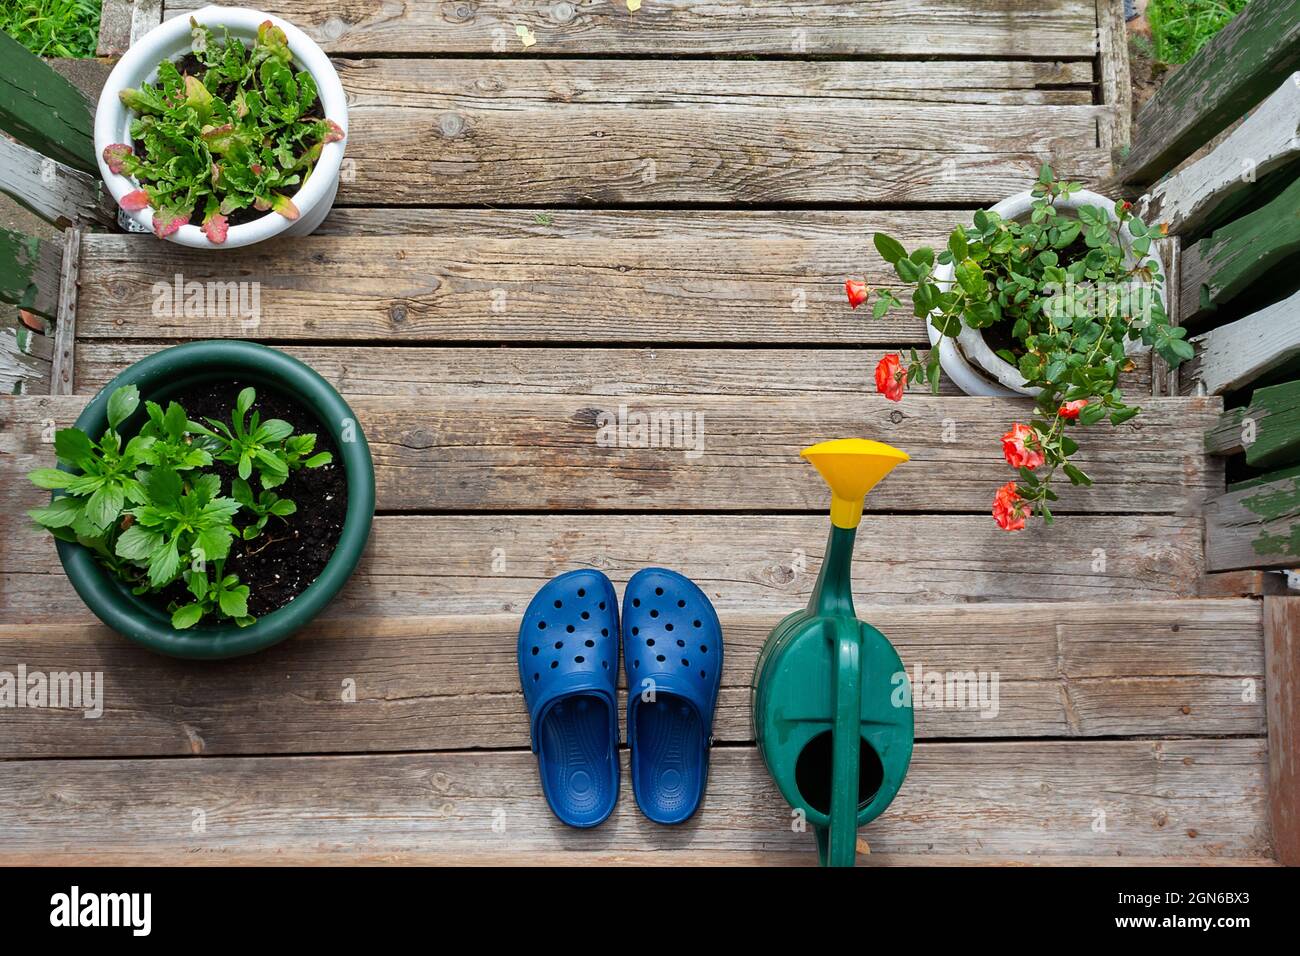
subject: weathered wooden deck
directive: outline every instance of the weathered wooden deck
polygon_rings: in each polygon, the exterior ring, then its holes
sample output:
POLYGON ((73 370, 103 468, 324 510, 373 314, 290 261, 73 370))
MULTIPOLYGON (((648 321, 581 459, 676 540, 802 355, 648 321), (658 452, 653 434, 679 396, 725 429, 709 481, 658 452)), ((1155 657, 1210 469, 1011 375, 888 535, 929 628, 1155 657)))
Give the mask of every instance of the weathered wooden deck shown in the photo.
MULTIPOLYGON (((1159 397, 1084 459, 1097 487, 1063 494, 1056 525, 1008 536, 988 516, 993 489, 1008 476, 996 440, 1022 406, 953 393, 889 403, 874 394, 870 372, 882 351, 925 343, 922 322, 899 314, 874 323, 842 301, 846 276, 891 283, 869 240, 873 229, 936 243, 973 209, 1024 188, 1042 160, 1090 184, 1107 178, 1129 114, 1119 4, 1110 0, 822 0, 800 6, 648 0, 634 13, 621 3, 263 1, 262 7, 307 28, 334 56, 352 105, 345 182, 325 228, 308 239, 202 256, 138 235, 87 234, 81 239, 72 396, 29 396, 0 403, 3 521, 0 551, 0 667, 104 672, 104 716, 46 709, 0 711, 0 862, 813 861, 811 835, 796 833, 752 746, 747 690, 758 646, 778 617, 805 602, 821 559, 824 487, 796 452, 811 441, 855 433, 895 443, 914 459, 869 497, 855 566, 861 613, 893 638, 908 666, 1000 674, 1000 714, 920 709, 916 758, 898 801, 862 834, 876 862, 1262 862, 1271 859, 1261 606, 1241 577, 1205 574, 1202 505, 1224 489, 1222 460, 1206 456, 1203 437, 1223 406, 1220 398, 1159 397), (379 510, 366 558, 344 593, 310 632, 257 657, 212 665, 156 658, 96 624, 61 573, 51 542, 20 516, 42 496, 18 475, 53 458, 42 432, 71 423, 89 396, 131 361, 183 339, 242 336, 282 346, 333 380, 357 410, 375 455, 379 510), (599 567, 620 584, 647 563, 677 568, 697 580, 720 608, 728 651, 707 804, 686 826, 662 829, 639 815, 627 784, 614 818, 592 832, 569 831, 551 817, 540 791, 512 654, 519 614, 544 580, 571 567, 599 567), (702 414, 704 452, 597 447, 596 415, 620 407, 702 414), (257 282, 260 315, 156 316, 154 283, 257 282)), ((1127 384, 1150 396, 1153 373, 1146 359, 1127 384)), ((166 1, 167 17, 203 4, 166 1)))

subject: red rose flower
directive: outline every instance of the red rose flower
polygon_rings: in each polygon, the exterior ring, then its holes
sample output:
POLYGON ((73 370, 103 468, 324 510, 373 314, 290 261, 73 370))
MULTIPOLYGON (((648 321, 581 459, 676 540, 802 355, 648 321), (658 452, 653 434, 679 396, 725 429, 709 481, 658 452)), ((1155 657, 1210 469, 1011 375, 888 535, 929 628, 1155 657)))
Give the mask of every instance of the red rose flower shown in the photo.
POLYGON ((1088 401, 1085 398, 1064 403, 1058 410, 1058 414, 1064 418, 1073 420, 1078 418, 1082 409, 1088 405, 1088 401))
POLYGON ((996 493, 992 509, 992 514, 999 526, 1005 531, 1016 531, 1024 528, 1026 515, 1023 499, 1018 495, 1015 482, 1011 481, 1000 487, 996 493))
POLYGON ((848 279, 845 284, 846 292, 850 306, 855 309, 866 301, 869 293, 869 289, 865 282, 858 280, 848 279))
POLYGON ((1035 469, 1044 464, 1044 457, 1041 451, 1026 445, 1026 439, 1035 437, 1033 429, 1020 423, 1014 423, 1010 431, 1002 436, 1003 451, 1006 461, 1013 467, 1035 469))
POLYGON ((877 391, 891 401, 901 401, 904 391, 904 373, 900 366, 900 356, 896 353, 889 353, 882 358, 875 369, 875 379, 877 391))

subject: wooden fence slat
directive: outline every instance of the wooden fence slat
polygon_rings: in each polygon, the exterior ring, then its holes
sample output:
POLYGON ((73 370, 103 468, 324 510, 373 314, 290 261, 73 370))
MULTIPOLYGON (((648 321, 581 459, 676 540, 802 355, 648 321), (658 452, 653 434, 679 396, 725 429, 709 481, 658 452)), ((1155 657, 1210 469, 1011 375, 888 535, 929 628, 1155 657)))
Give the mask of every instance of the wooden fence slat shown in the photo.
POLYGON ((1300 765, 1296 742, 1300 737, 1300 597, 1265 597, 1263 604, 1264 621, 1269 753, 1269 801, 1272 835, 1278 862, 1288 866, 1300 866, 1300 765))
POLYGON ((1159 183, 1141 200, 1141 215, 1145 222, 1166 224, 1171 233, 1187 234, 1195 232, 1228 200, 1240 195, 1260 178, 1300 157, 1300 72, 1291 74, 1243 123, 1207 155, 1159 183))
MULTIPOLYGON (((518 515, 377 516, 362 564, 337 600, 336 613, 368 617, 510 612, 521 614, 538 588, 551 577, 577 567, 598 567, 620 586, 638 569, 651 565, 672 567, 698 583, 721 610, 787 610, 805 605, 821 560, 826 518, 812 515, 518 515)), ((1203 523, 1199 515, 1076 515, 1014 534, 1001 531, 987 514, 971 515, 870 515, 864 522, 855 559, 855 586, 861 599, 880 604, 913 604, 1079 600, 1124 601, 1198 596, 1205 587, 1202 547, 1203 523)), ((0 490, 9 527, 0 559, 0 623, 73 622, 93 619, 60 569, 51 536, 27 523, 20 508, 32 506, 23 482, 11 477, 0 490)))
POLYGON ((75 357, 77 304, 79 292, 80 249, 85 228, 81 226, 71 226, 65 229, 60 280, 58 308, 54 332, 54 352, 52 358, 50 393, 54 395, 72 395, 75 388, 75 357))
POLYGON ((1248 406, 1235 408, 1224 414, 1216 426, 1206 435, 1206 448, 1213 454, 1232 455, 1244 452, 1246 463, 1255 468, 1275 467, 1295 463, 1300 457, 1300 381, 1256 389, 1248 406))
POLYGON ((1182 250, 1179 294, 1181 318, 1184 325, 1230 302, 1273 267, 1300 250, 1300 177, 1265 205, 1217 229, 1209 236, 1182 250))
POLYGON ((62 254, 60 245, 18 232, 0 227, 0 301, 7 302, 46 318, 53 318, 57 310, 62 254))
MULTIPOLYGON (((1012 423, 1032 414, 1029 401, 911 395, 901 407, 881 397, 838 395, 825 397, 507 396, 478 398, 364 397, 350 399, 376 461, 377 506, 380 511, 692 510, 821 511, 827 503, 825 486, 798 451, 815 440, 859 433, 880 438, 906 450, 913 460, 899 471, 901 480, 880 485, 867 500, 869 511, 988 511, 995 489, 1009 477, 999 439, 1012 423)), ((1104 428, 1105 441, 1084 445, 1075 461, 1097 481, 1092 489, 1061 488, 1054 512, 1159 513, 1192 511, 1222 487, 1221 461, 1206 455, 1202 435, 1217 422, 1221 406, 1217 399, 1175 398, 1144 401, 1140 427, 1104 428)), ((71 426, 87 397, 15 399, 0 407, 7 449, 32 465, 53 465, 46 421, 71 426)))
POLYGON ((1149 185, 1274 91, 1287 76, 1300 67, 1300 0, 1254 0, 1169 78, 1138 114, 1133 145, 1118 173, 1119 180, 1138 185, 1149 185))
POLYGON ((1097 0, 1099 60, 1102 102, 1114 108, 1110 114, 1110 121, 1101 123, 1102 144, 1112 151, 1112 155, 1117 161, 1121 152, 1129 146, 1132 138, 1132 86, 1128 54, 1128 32, 1125 19, 1125 0, 1097 0))
POLYGON ((77 222, 94 222, 104 225, 113 225, 116 221, 116 208, 98 176, 92 176, 40 154, 21 143, 0 136, 0 189, 46 220, 62 228, 77 222))
POLYGON ((48 393, 51 369, 50 356, 47 337, 36 333, 15 321, 9 325, 0 325, 0 395, 27 395, 48 393))
MULTIPOLYGON (((519 751, 336 757, 241 757, 202 759, 8 761, 0 781, 0 817, 7 821, 0 862, 39 856, 49 864, 93 852, 99 860, 137 861, 183 848, 209 863, 231 856, 312 856, 316 862, 344 861, 358 851, 370 856, 428 852, 482 856, 589 850, 607 853, 665 850, 814 853, 811 833, 793 831, 789 806, 779 797, 753 747, 715 749, 706 796, 698 816, 684 827, 661 827, 647 820, 631 799, 622 799, 610 820, 594 830, 574 830, 557 821, 544 802, 532 753, 519 751), (198 833, 192 826, 195 808, 203 810, 206 826, 198 833)), ((889 810, 862 832, 873 854, 964 855, 977 859, 1038 856, 1271 858, 1267 799, 1268 757, 1263 739, 988 743, 920 743, 914 752, 907 782, 889 810), (1097 829, 1098 810, 1105 814, 1106 829, 1097 829)))
POLYGON ((1190 340, 1196 350, 1196 356, 1180 369, 1183 391, 1192 392, 1200 383, 1208 394, 1219 395, 1234 391, 1289 363, 1300 354, 1300 290, 1287 298, 1239 320, 1220 326, 1190 340))
POLYGON ((6 34, 0 31, 0 58, 6 65, 0 73, 0 129, 42 154, 97 177, 98 169, 94 151, 91 113, 81 93, 64 78, 6 34))
POLYGON ((1215 571, 1249 568, 1291 568, 1300 566, 1300 475, 1293 467, 1275 476, 1263 476, 1211 501, 1206 507, 1205 555, 1208 570, 1215 571))
MULTIPOLYGON (((302 636, 254 658, 222 664, 163 659, 98 625, 0 626, 0 652, 7 661, 25 661, 28 673, 105 673, 101 715, 89 721, 76 709, 26 708, 10 712, 0 726, 0 757, 215 755, 294 752, 331 753, 529 747, 515 652, 519 616, 498 614, 416 618, 356 618, 327 615, 302 636), (339 692, 344 678, 354 681, 356 700, 347 703, 339 692)), ((917 707, 917 738, 1262 735, 1265 725, 1260 608, 1255 601, 1200 600, 1115 604, 1094 603, 938 606, 858 606, 859 615, 881 627, 899 650, 907 674, 983 673, 986 679, 984 705, 917 707)), ((726 654, 714 738, 729 742, 751 742, 750 686, 759 649, 783 613, 722 615, 726 654)))
MULTIPOLYGON (((441 53, 634 54, 921 55, 1088 58, 1096 54, 1096 12, 1093 0, 1046 0, 1029 7, 1015 0, 985 0, 977 5, 957 0, 878 0, 866 6, 852 0, 811 0, 799 6, 795 17, 788 6, 732 0, 702 5, 694 0, 656 0, 631 13, 622 0, 524 5, 508 0, 487 0, 450 6, 434 0, 411 0, 396 6, 371 5, 348 11, 345 18, 332 0, 268 0, 259 8, 294 22, 331 53, 441 53), (536 44, 525 49, 516 31, 523 26, 532 32, 536 44)), ((165 17, 186 16, 205 5, 204 0, 167 0, 165 17)))

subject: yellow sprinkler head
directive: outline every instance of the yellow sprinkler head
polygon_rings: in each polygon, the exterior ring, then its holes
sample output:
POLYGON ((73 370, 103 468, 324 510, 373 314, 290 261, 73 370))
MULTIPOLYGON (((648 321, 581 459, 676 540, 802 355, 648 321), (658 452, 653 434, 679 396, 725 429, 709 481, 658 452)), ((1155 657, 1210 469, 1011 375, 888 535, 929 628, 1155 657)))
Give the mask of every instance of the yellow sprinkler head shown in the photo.
POLYGON ((847 438, 823 442, 804 449, 800 456, 811 462, 831 488, 832 494, 830 517, 834 526, 847 529, 856 528, 860 522, 866 494, 898 465, 909 460, 907 454, 887 444, 859 438, 847 438))

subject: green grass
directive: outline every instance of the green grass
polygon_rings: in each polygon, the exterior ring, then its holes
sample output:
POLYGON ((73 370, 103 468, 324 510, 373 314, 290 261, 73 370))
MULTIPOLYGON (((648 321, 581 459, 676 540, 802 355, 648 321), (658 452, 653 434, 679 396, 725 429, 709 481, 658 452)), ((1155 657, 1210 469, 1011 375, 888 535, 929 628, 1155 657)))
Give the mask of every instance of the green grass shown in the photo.
POLYGON ((1147 18, 1151 28, 1155 59, 1165 63, 1180 64, 1188 60, 1231 19, 1247 5, 1248 0, 1151 0, 1147 9, 1147 18))
POLYGON ((95 56, 99 26, 100 0, 0 0, 0 28, 33 52, 41 56, 82 58, 95 56))

